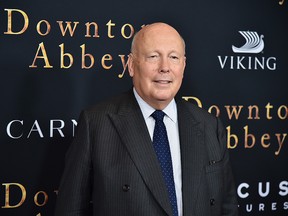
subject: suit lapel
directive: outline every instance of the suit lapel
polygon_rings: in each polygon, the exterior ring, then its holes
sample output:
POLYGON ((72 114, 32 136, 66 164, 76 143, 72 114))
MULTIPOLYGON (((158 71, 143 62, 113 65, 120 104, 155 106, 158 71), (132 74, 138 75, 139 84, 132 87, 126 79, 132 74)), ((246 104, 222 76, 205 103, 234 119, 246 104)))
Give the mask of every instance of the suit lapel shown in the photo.
POLYGON ((183 104, 180 100, 177 104, 178 116, 179 132, 181 151, 182 177, 182 188, 183 210, 183 215, 192 215, 195 210, 199 186, 201 181, 201 176, 203 173, 203 167, 205 155, 204 137, 204 133, 203 124, 198 122, 194 119, 192 114, 190 110, 183 104))
POLYGON ((118 114, 110 114, 110 117, 114 124, 117 130, 131 157, 143 179, 145 183, 156 199, 168 215, 172 215, 172 212, 168 196, 161 172, 161 169, 155 153, 149 133, 144 119, 139 106, 132 92, 127 99, 127 101, 123 101, 122 105, 120 105, 118 114))

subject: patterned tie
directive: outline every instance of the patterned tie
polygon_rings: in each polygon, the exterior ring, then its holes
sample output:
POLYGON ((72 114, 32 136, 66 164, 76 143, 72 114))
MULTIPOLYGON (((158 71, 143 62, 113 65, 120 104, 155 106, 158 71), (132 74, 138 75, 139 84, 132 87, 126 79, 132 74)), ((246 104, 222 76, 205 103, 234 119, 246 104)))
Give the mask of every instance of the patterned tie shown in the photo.
POLYGON ((158 159, 160 163, 161 168, 163 177, 165 181, 168 192, 171 205, 172 206, 173 216, 178 216, 177 202, 173 174, 172 162, 171 157, 170 149, 167 135, 166 128, 163 121, 165 114, 164 112, 160 110, 156 110, 151 116, 155 119, 155 125, 153 137, 153 145, 158 159))

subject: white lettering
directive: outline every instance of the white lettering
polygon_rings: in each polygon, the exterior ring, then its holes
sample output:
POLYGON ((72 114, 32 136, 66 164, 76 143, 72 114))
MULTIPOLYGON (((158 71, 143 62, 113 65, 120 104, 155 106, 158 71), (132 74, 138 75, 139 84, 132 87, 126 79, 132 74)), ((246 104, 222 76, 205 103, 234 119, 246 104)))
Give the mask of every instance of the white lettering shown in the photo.
POLYGON ((224 62, 221 57, 222 56, 218 56, 219 62, 222 69, 224 68, 227 60, 227 56, 225 56, 224 62))
POLYGON ((44 137, 38 122, 39 121, 35 120, 27 137, 28 138, 29 138, 32 132, 38 132, 39 135, 42 139, 44 137))
POLYGON ((218 59, 221 69, 224 69, 225 67, 229 67, 226 63, 228 62, 226 61, 230 61, 230 68, 228 69, 235 70, 233 69, 242 70, 256 70, 260 69, 265 70, 265 69, 272 70, 276 70, 276 57, 267 57, 269 58, 261 57, 262 58, 256 57, 256 55, 253 59, 252 56, 227 56, 221 57, 223 56, 217 55, 218 59))
POLYGON ((288 194, 288 181, 283 181, 281 182, 280 182, 279 186, 280 192, 279 190, 279 195, 283 196, 287 196, 288 194))
POLYGON ((238 186, 237 191, 238 195, 240 198, 244 198, 243 199, 248 197, 249 195, 249 193, 248 192, 244 193, 242 193, 242 188, 247 188, 248 190, 249 186, 247 183, 242 183, 238 186))
POLYGON ((270 182, 266 182, 266 190, 267 191, 263 192, 263 187, 262 182, 259 182, 258 186, 258 190, 259 194, 261 197, 265 197, 269 194, 270 190, 270 182))
POLYGON ((50 137, 53 137, 54 134, 53 133, 54 130, 57 130, 61 136, 61 137, 65 137, 61 129, 63 129, 65 125, 64 121, 62 120, 50 120, 50 137), (59 127, 55 127, 54 124, 56 122, 60 122, 60 126, 59 127))
POLYGON ((21 135, 16 136, 16 135, 14 136, 12 135, 11 130, 11 126, 12 124, 17 122, 21 124, 22 126, 23 124, 23 120, 14 120, 10 122, 9 123, 6 128, 6 131, 9 137, 13 139, 18 139, 22 137, 23 133, 19 134, 21 135))

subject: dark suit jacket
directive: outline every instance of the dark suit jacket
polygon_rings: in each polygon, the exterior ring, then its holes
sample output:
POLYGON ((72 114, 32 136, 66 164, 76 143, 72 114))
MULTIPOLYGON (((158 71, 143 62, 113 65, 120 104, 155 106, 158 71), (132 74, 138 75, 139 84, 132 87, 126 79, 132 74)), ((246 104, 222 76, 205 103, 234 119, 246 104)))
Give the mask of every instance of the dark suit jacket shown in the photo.
MULTIPOLYGON (((101 216, 157 216, 172 215, 172 212, 156 155, 153 148, 151 139, 140 109, 132 91, 116 98, 99 104, 90 109, 82 112, 78 123, 76 135, 66 156, 66 164, 59 190, 56 208, 56 216, 82 216, 86 215, 101 216), (89 203, 91 199, 93 215, 89 210, 89 203)), ((225 131, 219 120, 205 111, 187 102, 176 100, 178 113, 180 143, 181 151, 183 211, 184 216, 203 216, 238 215, 235 189, 226 147, 225 131)))

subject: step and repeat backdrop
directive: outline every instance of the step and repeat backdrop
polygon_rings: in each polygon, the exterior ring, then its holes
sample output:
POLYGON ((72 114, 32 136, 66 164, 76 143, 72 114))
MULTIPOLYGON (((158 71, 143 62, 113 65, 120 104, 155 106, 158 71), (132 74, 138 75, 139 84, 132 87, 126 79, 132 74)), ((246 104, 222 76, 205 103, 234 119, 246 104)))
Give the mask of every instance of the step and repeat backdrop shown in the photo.
POLYGON ((288 132, 288 1, 284 0, 222 0, 218 1, 206 0, 180 0, 176 1, 158 0, 132 1, 134 0, 112 1, 71 0, 29 1, 1 0, 0 5, 0 98, 0 216, 53 216, 54 208, 60 179, 64 166, 64 156, 74 135, 80 111, 106 98, 130 89, 132 85, 127 69, 127 57, 133 35, 144 25, 158 21, 165 22, 175 27, 186 40, 187 64, 183 83, 179 96, 196 104, 221 118, 227 130, 227 143, 235 176, 239 203, 239 209, 242 216, 288 216, 288 132))

